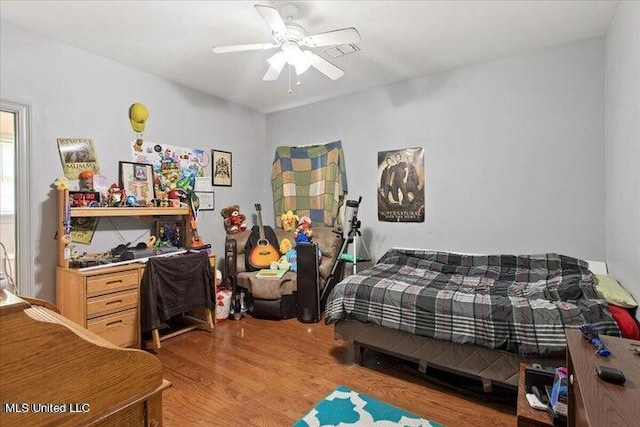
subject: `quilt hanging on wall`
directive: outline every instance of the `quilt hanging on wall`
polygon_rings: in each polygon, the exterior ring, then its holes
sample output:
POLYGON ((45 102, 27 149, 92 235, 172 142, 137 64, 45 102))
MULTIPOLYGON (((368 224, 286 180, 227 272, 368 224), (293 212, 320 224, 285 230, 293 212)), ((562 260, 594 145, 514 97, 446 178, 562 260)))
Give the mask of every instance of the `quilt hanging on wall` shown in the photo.
POLYGON ((424 148, 418 147, 378 152, 378 220, 388 222, 424 222, 425 214, 425 197, 424 186, 425 182, 424 159, 424 148))
POLYGON ((308 216, 314 225, 322 225, 332 227, 337 225, 338 212, 347 191, 347 182, 344 155, 340 140, 328 144, 297 147, 282 146, 277 148, 272 168, 271 176, 274 206, 274 213, 278 216, 290 210, 300 217, 308 216))
POLYGON ((203 150, 176 146, 167 144, 157 144, 139 139, 131 142, 132 156, 133 161, 137 163, 144 163, 153 165, 155 183, 155 187, 164 192, 176 188, 182 189, 188 192, 194 190, 195 184, 195 177, 204 177, 204 168, 208 166, 210 162, 209 154, 203 150))

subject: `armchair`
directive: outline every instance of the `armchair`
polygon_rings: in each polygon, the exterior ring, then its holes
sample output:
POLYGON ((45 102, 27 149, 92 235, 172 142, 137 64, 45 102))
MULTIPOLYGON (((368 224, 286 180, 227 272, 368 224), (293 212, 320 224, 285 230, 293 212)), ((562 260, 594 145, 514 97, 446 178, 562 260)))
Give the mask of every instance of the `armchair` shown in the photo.
MULTIPOLYGON (((281 279, 264 279, 256 278, 256 272, 248 272, 245 265, 245 246, 250 234, 250 229, 236 234, 227 234, 225 244, 224 281, 229 286, 235 284, 246 291, 248 312, 257 317, 262 317, 288 319, 296 316, 297 310, 298 276, 305 275, 305 280, 315 281, 315 272, 300 267, 297 272, 288 271, 281 279)), ((342 236, 333 232, 331 227, 313 227, 313 242, 317 244, 322 254, 318 265, 318 281, 317 285, 320 292, 324 287, 334 265, 338 260, 339 252, 342 245, 342 236)), ((274 229, 278 242, 285 238, 292 239, 292 233, 277 228, 274 229)), ((310 265, 298 257, 298 265, 310 265)))

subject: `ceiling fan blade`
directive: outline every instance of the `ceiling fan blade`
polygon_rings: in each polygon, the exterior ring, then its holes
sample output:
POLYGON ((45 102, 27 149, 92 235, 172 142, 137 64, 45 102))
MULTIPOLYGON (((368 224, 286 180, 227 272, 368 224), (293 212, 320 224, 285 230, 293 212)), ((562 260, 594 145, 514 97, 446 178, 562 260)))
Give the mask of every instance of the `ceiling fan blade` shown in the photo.
POLYGON ((304 51, 304 54, 307 58, 312 66, 322 73, 328 77, 333 80, 337 80, 344 75, 344 71, 330 62, 310 51, 304 51))
POLYGON ((262 81, 273 81, 277 80, 281 72, 282 68, 279 69, 272 66, 271 65, 263 77, 262 81))
POLYGON ((281 51, 280 51, 275 54, 269 58, 267 60, 270 65, 277 68, 282 68, 286 62, 286 55, 281 51))
POLYGON ((225 53, 245 51, 258 50, 266 50, 278 47, 278 45, 273 43, 257 43, 255 44, 234 45, 226 46, 217 46, 212 49, 214 53, 225 53))
POLYGON ((268 6, 260 5, 254 5, 256 10, 276 34, 282 34, 286 33, 286 27, 284 22, 277 9, 268 6))
POLYGON ((276 80, 279 76, 283 68, 286 63, 286 59, 284 53, 280 51, 275 54, 267 60, 270 65, 269 69, 267 71, 263 77, 263 81, 271 81, 276 80))
POLYGON ((301 44, 310 47, 325 46, 338 45, 360 42, 361 38, 358 32, 355 28, 351 27, 317 34, 309 35, 305 37, 301 40, 301 44))

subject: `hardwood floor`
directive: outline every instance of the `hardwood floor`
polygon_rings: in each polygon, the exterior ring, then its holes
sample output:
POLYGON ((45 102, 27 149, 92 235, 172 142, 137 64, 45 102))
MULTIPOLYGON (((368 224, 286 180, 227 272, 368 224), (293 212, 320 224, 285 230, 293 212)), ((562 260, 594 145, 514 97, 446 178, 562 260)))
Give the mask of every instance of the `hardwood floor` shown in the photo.
POLYGON ((515 426, 515 405, 485 402, 456 392, 418 377, 386 357, 373 352, 365 352, 364 367, 353 365, 353 349, 347 343, 333 339, 333 326, 327 326, 322 322, 314 324, 303 324, 294 319, 279 321, 262 320, 246 317, 239 321, 228 320, 218 324, 214 332, 195 331, 164 341, 157 355, 164 365, 164 377, 174 385, 164 393, 163 412, 165 426, 288 426, 301 417, 338 385, 343 385, 442 424, 450 426, 515 426))

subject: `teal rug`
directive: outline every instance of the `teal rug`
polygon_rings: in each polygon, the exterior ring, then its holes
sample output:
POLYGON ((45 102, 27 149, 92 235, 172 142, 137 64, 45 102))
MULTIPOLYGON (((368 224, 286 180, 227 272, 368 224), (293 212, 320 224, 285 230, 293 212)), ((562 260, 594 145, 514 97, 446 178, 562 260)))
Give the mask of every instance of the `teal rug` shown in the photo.
POLYGON ((436 427, 441 427, 441 425, 421 418, 414 414, 349 389, 343 386, 339 386, 301 419, 292 425, 295 427, 337 427, 360 426, 391 427, 402 426, 411 427, 418 426, 425 427, 429 426, 436 427))

